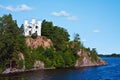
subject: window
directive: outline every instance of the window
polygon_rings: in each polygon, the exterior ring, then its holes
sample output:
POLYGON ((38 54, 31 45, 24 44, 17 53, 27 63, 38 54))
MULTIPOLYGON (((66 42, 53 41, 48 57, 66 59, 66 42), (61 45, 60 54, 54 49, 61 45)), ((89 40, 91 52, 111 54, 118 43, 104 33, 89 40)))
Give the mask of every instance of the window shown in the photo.
POLYGON ((28 28, 33 28, 30 26, 28 26, 28 28))
POLYGON ((36 29, 38 29, 38 26, 36 26, 36 29))

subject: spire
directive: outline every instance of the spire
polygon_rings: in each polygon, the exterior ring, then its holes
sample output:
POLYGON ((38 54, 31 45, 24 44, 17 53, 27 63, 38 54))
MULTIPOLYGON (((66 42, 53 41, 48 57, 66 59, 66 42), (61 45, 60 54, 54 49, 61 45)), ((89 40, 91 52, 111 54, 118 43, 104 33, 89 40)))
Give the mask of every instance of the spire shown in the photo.
POLYGON ((28 25, 28 20, 25 20, 24 23, 24 25, 28 25))
POLYGON ((31 23, 34 24, 35 24, 35 19, 32 19, 31 23))

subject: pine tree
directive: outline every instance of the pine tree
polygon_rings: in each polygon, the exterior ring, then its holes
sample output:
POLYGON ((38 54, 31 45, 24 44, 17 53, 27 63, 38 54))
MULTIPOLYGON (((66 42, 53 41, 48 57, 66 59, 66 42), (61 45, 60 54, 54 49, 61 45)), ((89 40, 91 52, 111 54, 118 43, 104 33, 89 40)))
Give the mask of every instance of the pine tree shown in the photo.
POLYGON ((0 40, 0 63, 3 63, 4 67, 5 65, 6 64, 13 60, 14 61, 18 60, 17 55, 18 53, 24 51, 24 45, 23 47, 24 43, 24 37, 22 35, 22 33, 21 33, 15 20, 12 19, 12 15, 10 13, 9 15, 5 15, 1 17, 0 18, 0 37, 1 35, 0 40))

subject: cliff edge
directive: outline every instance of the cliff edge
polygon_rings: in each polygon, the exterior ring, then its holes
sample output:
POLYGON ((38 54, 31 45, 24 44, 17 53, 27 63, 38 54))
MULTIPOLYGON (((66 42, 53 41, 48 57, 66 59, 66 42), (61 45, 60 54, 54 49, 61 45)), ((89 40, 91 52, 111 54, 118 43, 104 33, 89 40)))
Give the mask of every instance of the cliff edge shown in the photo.
MULTIPOLYGON (((14 66, 12 67, 5 68, 7 69, 3 71, 3 74, 13 73, 18 72, 22 72, 31 70, 46 69, 45 64, 47 64, 43 61, 37 58, 36 57, 34 61, 33 59, 33 63, 31 68, 29 69, 26 68, 26 65, 29 63, 27 63, 25 54, 20 52, 18 55, 18 57, 20 64, 16 62, 12 63, 10 63, 14 66), (20 65, 21 63, 22 65, 21 69, 19 69, 20 65)), ((79 68, 79 67, 94 66, 106 65, 106 62, 101 59, 100 57, 96 56, 96 60, 93 58, 89 52, 80 50, 80 51, 77 52, 78 57, 74 66, 73 67, 79 68)), ((53 47, 53 44, 51 40, 43 36, 39 36, 41 37, 38 37, 34 39, 30 37, 26 37, 25 41, 28 48, 29 46, 31 49, 32 50, 38 48, 40 46, 41 46, 45 49, 47 49, 53 47)), ((48 52, 44 54, 48 55, 46 54, 50 52, 48 52)), ((62 57, 61 55, 60 60, 62 60, 61 57, 62 57)), ((32 54, 30 55, 34 55, 36 54, 32 54)), ((56 61, 58 60, 59 61, 57 58, 56 61)), ((30 54, 29 52, 28 54, 30 54)), ((57 54, 59 54, 58 52, 57 54)), ((27 58, 29 58, 28 56, 27 58)), ((56 68, 55 66, 54 68, 56 68)), ((30 59, 31 61, 31 58, 30 59)), ((59 65, 59 62, 58 63, 59 65)))
POLYGON ((96 61, 91 59, 93 58, 91 57, 89 52, 85 52, 79 51, 77 54, 79 57, 77 61, 76 62, 75 67, 82 67, 91 66, 95 66, 106 65, 106 62, 99 57, 97 55, 97 60, 96 61))
POLYGON ((40 36, 34 39, 30 37, 27 37, 25 41, 26 41, 27 46, 31 48, 31 49, 36 48, 40 46, 44 47, 45 49, 46 47, 49 48, 52 46, 53 46, 53 44, 51 40, 46 38, 45 36, 40 36))

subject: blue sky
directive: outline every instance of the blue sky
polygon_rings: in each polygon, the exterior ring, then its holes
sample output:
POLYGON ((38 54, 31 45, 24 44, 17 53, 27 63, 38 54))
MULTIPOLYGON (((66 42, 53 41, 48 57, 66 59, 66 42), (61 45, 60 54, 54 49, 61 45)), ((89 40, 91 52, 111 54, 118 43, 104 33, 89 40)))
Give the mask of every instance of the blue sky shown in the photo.
POLYGON ((56 25, 63 27, 69 31, 71 38, 72 41, 74 33, 79 33, 81 38, 81 40, 86 47, 95 48, 96 48, 99 54, 103 54, 120 53, 120 37, 119 33, 120 29, 120 0, 8 0, 0 0, 0 16, 11 13, 12 14, 14 19, 18 21, 17 22, 19 26, 23 23, 25 19, 32 20, 30 19, 35 18, 38 20, 42 20, 46 19, 47 21, 51 21, 56 25))

